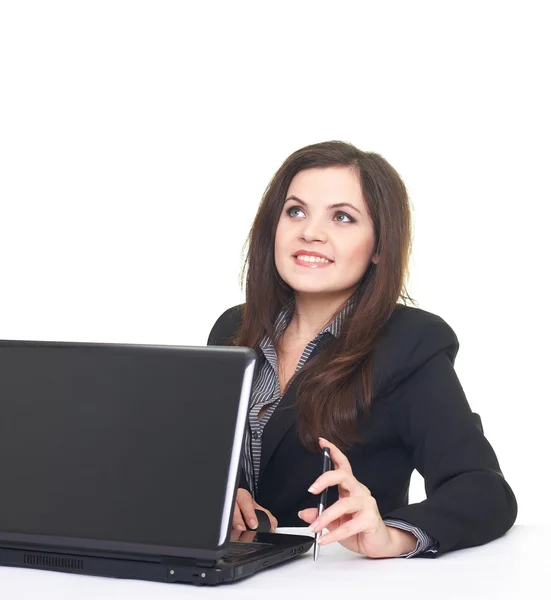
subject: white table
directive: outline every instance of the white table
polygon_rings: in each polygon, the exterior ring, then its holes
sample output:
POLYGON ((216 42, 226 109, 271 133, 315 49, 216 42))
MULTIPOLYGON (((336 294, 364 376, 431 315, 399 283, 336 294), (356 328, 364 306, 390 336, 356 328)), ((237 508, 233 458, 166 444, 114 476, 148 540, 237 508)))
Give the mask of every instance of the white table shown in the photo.
MULTIPOLYGON (((233 584, 210 587, 116 579, 15 568, 0 567, 0 599, 5 600, 44 599, 68 600, 95 599, 107 600, 183 598, 187 599, 200 598, 247 598, 289 600, 297 598, 344 600, 343 593, 355 594, 350 597, 365 600, 428 600, 435 597, 447 600, 464 599, 517 600, 524 598, 531 600, 551 599, 551 584, 547 575, 551 568, 550 546, 551 526, 514 526, 504 537, 483 546, 453 552, 434 559, 392 559, 372 560, 361 557, 335 544, 321 548, 320 560, 313 564, 312 549, 308 554, 233 584)), ((305 533, 305 529, 279 529, 287 533, 305 533)))

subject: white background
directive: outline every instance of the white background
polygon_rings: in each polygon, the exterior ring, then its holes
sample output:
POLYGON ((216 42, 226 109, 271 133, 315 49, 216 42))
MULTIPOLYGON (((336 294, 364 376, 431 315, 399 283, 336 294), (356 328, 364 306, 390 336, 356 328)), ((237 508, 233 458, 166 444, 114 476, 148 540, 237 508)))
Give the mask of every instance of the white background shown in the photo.
MULTIPOLYGON (((482 415, 485 431, 519 500, 519 523, 549 522, 549 338, 549 231, 550 43, 547 2, 299 1, 244 2, 126 1, 0 1, 0 338, 203 345, 219 313, 244 299, 238 285, 242 247, 268 180, 288 155, 304 145, 337 138, 383 155, 403 175, 414 209, 415 238, 409 290, 422 308, 439 314, 453 327, 462 345, 455 366, 473 409, 482 415)), ((419 476, 413 482, 412 501, 424 497, 419 476)))

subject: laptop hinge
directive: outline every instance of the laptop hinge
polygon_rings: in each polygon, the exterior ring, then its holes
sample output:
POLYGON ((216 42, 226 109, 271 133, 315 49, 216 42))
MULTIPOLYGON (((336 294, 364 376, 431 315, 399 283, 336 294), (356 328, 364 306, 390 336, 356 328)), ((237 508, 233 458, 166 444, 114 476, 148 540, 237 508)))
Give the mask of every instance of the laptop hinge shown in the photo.
POLYGON ((208 568, 213 567, 216 563, 216 561, 210 560, 197 560, 195 563, 197 567, 202 568, 208 568))

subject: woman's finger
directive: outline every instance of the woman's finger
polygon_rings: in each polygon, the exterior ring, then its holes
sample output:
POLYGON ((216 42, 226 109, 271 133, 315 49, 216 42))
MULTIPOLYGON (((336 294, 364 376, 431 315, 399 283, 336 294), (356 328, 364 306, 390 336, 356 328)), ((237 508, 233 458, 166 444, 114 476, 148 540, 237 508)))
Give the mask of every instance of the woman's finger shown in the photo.
POLYGON ((234 508, 234 513, 232 523, 232 529, 240 531, 245 531, 246 529, 242 516, 241 511, 236 501, 234 508))
POLYGON ((330 452, 330 456, 333 463, 336 469, 342 469, 351 473, 352 473, 352 469, 350 464, 346 456, 333 444, 324 438, 319 437, 319 443, 321 448, 329 448, 330 452))
POLYGON ((251 528, 256 529, 258 523, 255 512, 255 503, 251 495, 247 490, 240 488, 237 494, 237 498, 236 502, 240 509, 244 520, 251 528))
POLYGON ((315 521, 318 515, 318 509, 316 508, 306 508, 308 509, 304 509, 298 513, 299 518, 306 522, 306 523, 310 524, 315 521))
MULTIPOLYGON (((300 518, 309 524, 313 523, 317 519, 318 515, 318 508, 307 508, 309 509, 304 509, 298 513, 299 518, 300 518)), ((329 530, 337 528, 340 522, 334 521, 325 527, 329 530)))
POLYGON ((335 529, 330 525, 345 515, 354 514, 365 508, 365 502, 363 498, 358 496, 349 496, 351 497, 342 498, 325 510, 322 513, 312 524, 312 531, 317 532, 325 528, 330 529, 335 529))
POLYGON ((357 517, 349 520, 342 524, 338 527, 331 530, 326 534, 322 535, 319 540, 320 545, 323 545, 344 540, 365 531, 367 518, 357 517))
POLYGON ((370 495, 370 491, 353 476, 352 472, 341 469, 333 471, 328 471, 318 477, 308 490, 310 493, 317 494, 321 493, 326 488, 336 485, 338 485, 349 493, 359 495, 370 495))

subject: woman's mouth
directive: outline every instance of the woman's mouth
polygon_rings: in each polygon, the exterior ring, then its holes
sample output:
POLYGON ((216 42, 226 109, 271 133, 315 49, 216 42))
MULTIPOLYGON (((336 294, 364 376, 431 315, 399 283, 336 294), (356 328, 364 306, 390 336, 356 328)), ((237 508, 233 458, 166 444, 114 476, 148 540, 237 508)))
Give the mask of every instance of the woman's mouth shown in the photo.
POLYGON ((297 265, 309 268, 316 268, 316 269, 329 267, 332 263, 334 262, 324 258, 305 255, 297 255, 293 256, 293 260, 297 265))

